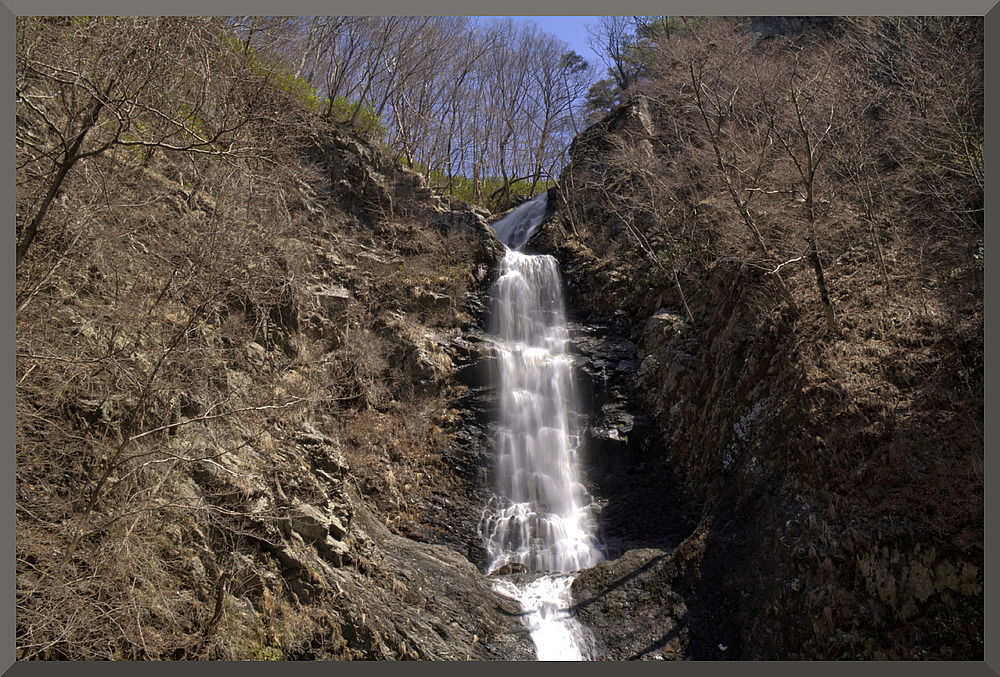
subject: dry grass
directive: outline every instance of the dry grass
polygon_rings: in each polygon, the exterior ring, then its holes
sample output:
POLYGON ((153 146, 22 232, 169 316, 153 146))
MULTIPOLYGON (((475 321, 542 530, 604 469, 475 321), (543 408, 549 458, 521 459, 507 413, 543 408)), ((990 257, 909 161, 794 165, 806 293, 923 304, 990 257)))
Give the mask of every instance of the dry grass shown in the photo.
POLYGON ((266 528, 279 514, 274 482, 301 500, 326 500, 306 458, 295 447, 295 431, 319 426, 347 456, 352 481, 367 494, 380 517, 398 529, 422 519, 412 504, 432 486, 448 487, 451 471, 440 459, 449 392, 441 383, 418 393, 401 367, 403 358, 431 332, 451 330, 464 322, 465 292, 477 283, 468 271, 479 255, 473 238, 449 234, 414 218, 383 222, 370 232, 330 200, 315 212, 304 207, 325 177, 307 163, 292 172, 264 157, 258 165, 195 160, 182 155, 155 153, 143 167, 131 155, 108 153, 68 178, 65 199, 51 210, 50 221, 17 274, 17 650, 19 659, 242 659, 351 656, 339 629, 344 619, 324 609, 330 594, 317 587, 308 603, 297 602, 301 584, 278 577, 243 587, 280 566, 259 557, 266 528), (324 285, 348 288, 346 303, 327 305, 310 290, 324 285), (201 189, 194 197, 185 185, 194 177, 201 189), (216 596, 227 576, 232 578, 218 606, 216 596), (247 554, 256 562, 251 570, 241 558, 247 554))

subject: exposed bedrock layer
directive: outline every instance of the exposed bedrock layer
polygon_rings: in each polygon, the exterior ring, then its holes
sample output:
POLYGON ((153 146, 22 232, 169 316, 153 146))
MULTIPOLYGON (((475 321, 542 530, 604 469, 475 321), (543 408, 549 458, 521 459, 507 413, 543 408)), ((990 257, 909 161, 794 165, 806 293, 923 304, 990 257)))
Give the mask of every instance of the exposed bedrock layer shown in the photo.
MULTIPOLYGON (((981 428, 968 423, 982 414, 981 299, 976 304, 974 277, 946 271, 923 288, 906 266, 896 267, 898 297, 873 304, 871 251, 850 250, 832 266, 841 316, 849 329, 840 340, 825 335, 811 270, 790 271, 785 280, 803 315, 796 318, 781 301, 771 279, 735 261, 692 266, 676 278, 660 275, 621 219, 621 209, 593 179, 607 174, 621 148, 647 146, 659 162, 670 163, 673 126, 655 101, 639 98, 578 136, 549 220, 525 249, 554 254, 562 264, 585 389, 589 394, 587 475, 603 507, 599 520, 611 560, 583 573, 574 584, 574 602, 608 658, 775 659, 982 658, 983 590, 981 428), (957 299, 969 315, 959 323, 946 307, 957 299), (914 303, 924 304, 921 321, 911 321, 914 303), (885 312, 898 314, 891 331, 885 330, 885 312), (951 294, 969 282, 972 294, 951 294)), ((704 204, 697 210, 708 228, 722 229, 736 214, 704 204)), ((905 241, 894 254, 901 259, 913 252, 905 241)))

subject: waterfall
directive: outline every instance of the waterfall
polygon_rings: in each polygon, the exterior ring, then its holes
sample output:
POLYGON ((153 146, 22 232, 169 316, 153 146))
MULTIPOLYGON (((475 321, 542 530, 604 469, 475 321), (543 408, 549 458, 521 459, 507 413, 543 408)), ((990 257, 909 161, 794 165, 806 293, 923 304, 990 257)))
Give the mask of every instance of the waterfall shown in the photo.
POLYGON ((575 407, 572 361, 567 352, 568 335, 558 264, 552 256, 523 254, 520 250, 544 218, 546 199, 544 193, 493 224, 499 238, 508 246, 499 277, 491 289, 490 331, 495 341, 499 402, 499 418, 496 431, 495 496, 485 508, 482 525, 490 572, 506 564, 521 564, 530 572, 549 572, 524 585, 498 580, 497 590, 520 601, 539 659, 588 659, 585 631, 568 610, 571 603, 570 586, 577 570, 594 565, 603 559, 596 540, 591 498, 580 479, 580 438, 571 422, 575 407))
POLYGON ((497 234, 498 239, 510 249, 515 251, 521 249, 544 218, 547 205, 547 193, 543 193, 535 198, 522 204, 500 219, 493 223, 493 227, 497 234))

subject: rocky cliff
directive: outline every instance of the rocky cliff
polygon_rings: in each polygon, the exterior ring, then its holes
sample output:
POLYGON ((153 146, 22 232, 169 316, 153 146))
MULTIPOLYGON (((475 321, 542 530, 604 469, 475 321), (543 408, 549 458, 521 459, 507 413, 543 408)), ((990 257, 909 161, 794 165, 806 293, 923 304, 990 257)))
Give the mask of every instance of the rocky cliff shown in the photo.
MULTIPOLYGON (((983 650, 982 297, 974 262, 937 269, 909 266, 921 236, 903 237, 890 254, 896 295, 883 294, 871 272, 876 252, 856 239, 829 264, 846 333, 839 340, 824 334, 810 271, 791 272, 788 283, 803 316, 796 316, 780 303, 772 280, 737 261, 687 259, 688 267, 671 277, 642 248, 664 230, 636 233, 621 205, 629 176, 621 171, 623 149, 638 149, 667 176, 677 162, 677 120, 657 101, 642 97, 615 111, 576 139, 551 222, 528 246, 561 259, 578 321, 607 329, 593 381, 597 385, 590 440, 590 475, 605 506, 601 521, 614 559, 582 574, 573 586, 580 618, 594 630, 602 656, 613 659, 981 659, 983 650)), ((738 217, 725 209, 725 195, 677 205, 707 233, 738 217)))
MULTIPOLYGON (((19 275, 18 350, 18 652, 23 659, 408 659, 445 660, 530 658, 534 649, 518 619, 517 604, 495 593, 477 567, 489 396, 481 377, 483 297, 502 251, 481 210, 436 196, 423 180, 345 129, 306 116, 269 131, 289 142, 281 170, 246 175, 251 194, 233 194, 206 178, 195 191, 186 177, 211 175, 217 165, 196 167, 184 154, 112 155, 95 160, 93 168, 112 176, 112 210, 77 214, 78 237, 51 274, 47 247, 66 247, 43 239, 19 275)), ((81 175, 68 194, 84 201, 92 188, 81 175)))

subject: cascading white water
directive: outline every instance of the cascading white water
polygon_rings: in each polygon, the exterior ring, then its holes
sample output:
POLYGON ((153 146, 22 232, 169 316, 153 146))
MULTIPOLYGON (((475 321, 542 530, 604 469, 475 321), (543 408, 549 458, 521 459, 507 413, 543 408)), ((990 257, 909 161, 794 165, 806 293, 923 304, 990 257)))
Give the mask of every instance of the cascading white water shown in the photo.
POLYGON ((568 610, 573 572, 594 565, 602 559, 595 535, 590 496, 580 480, 579 439, 571 425, 574 397, 572 362, 567 352, 568 336, 558 264, 552 256, 519 253, 544 216, 546 205, 544 193, 493 224, 499 238, 508 246, 499 277, 492 288, 490 329, 495 339, 499 397, 499 419, 496 437, 495 496, 485 510, 482 527, 491 570, 513 563, 523 564, 529 572, 553 572, 523 587, 501 580, 496 589, 521 601, 539 659, 575 660, 588 658, 585 631, 568 610))
POLYGON ((493 227, 499 239, 511 250, 520 250, 528 240, 543 219, 547 206, 547 193, 543 193, 535 198, 520 205, 502 218, 493 223, 493 227))

